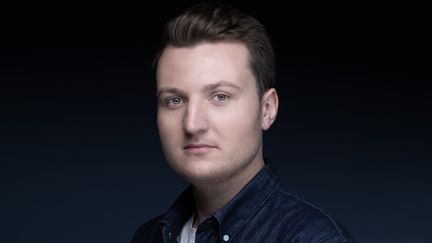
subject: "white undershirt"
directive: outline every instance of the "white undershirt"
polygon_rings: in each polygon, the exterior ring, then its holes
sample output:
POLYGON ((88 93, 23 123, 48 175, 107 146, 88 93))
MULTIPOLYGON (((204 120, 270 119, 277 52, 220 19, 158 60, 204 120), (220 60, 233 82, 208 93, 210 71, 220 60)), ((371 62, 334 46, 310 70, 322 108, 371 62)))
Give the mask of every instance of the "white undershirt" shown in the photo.
POLYGON ((196 231, 197 229, 192 227, 194 218, 194 213, 191 218, 183 225, 181 232, 178 239, 177 240, 181 243, 195 243, 195 239, 196 231))

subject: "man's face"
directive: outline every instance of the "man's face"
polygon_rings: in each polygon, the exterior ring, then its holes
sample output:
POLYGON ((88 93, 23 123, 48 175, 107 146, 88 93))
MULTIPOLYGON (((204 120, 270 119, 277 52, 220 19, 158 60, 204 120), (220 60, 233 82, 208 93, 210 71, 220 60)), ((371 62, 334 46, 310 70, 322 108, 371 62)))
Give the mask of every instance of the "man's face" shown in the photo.
POLYGON ((157 73, 158 110, 157 121, 161 142, 167 161, 174 170, 192 183, 200 183, 217 182, 229 179, 234 176, 239 175, 251 165, 262 162, 261 146, 262 130, 262 109, 258 95, 254 76, 249 66, 249 56, 248 49, 242 43, 225 42, 200 44, 192 47, 184 47, 180 48, 169 46, 165 49, 159 61, 157 73))

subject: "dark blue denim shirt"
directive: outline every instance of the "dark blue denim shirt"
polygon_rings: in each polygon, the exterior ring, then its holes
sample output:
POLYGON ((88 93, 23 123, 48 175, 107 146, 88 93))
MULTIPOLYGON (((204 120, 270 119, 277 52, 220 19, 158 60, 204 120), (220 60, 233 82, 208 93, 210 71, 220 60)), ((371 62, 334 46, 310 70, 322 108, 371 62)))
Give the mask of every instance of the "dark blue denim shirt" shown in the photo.
MULTIPOLYGON (((228 242, 239 242, 243 243, 258 242, 270 243, 275 242, 313 242, 332 243, 353 242, 349 234, 344 228, 321 209, 289 193, 281 186, 278 177, 270 164, 266 163, 262 170, 228 203, 203 221, 198 227, 196 233, 196 243, 228 242)), ((134 235, 131 243, 141 243, 176 242, 184 224, 194 213, 195 205, 191 187, 188 187, 179 197, 170 209, 164 214, 148 222, 139 228, 134 235)))

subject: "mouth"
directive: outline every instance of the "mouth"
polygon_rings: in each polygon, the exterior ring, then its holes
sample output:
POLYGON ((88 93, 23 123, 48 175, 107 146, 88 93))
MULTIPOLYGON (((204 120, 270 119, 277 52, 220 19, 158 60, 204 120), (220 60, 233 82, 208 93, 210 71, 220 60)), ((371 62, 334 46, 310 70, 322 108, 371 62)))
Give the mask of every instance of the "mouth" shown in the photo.
POLYGON ((184 151, 191 154, 204 154, 209 152, 217 148, 216 146, 207 144, 188 144, 184 147, 184 151))

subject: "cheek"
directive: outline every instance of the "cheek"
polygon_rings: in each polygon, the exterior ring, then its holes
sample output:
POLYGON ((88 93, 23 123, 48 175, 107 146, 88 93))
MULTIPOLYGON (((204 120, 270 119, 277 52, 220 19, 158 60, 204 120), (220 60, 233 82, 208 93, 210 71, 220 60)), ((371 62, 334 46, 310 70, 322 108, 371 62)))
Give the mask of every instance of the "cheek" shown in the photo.
POLYGON ((233 109, 228 112, 227 111, 223 112, 212 118, 212 121, 217 121, 217 128, 219 132, 223 133, 225 137, 229 137, 235 141, 253 137, 259 132, 261 128, 260 121, 260 112, 258 106, 258 104, 254 105, 248 105, 240 105, 233 109))
POLYGON ((159 112, 157 116, 157 123, 160 139, 161 137, 162 143, 166 143, 170 140, 169 138, 175 135, 176 123, 174 116, 170 116, 170 114, 163 113, 159 112))

